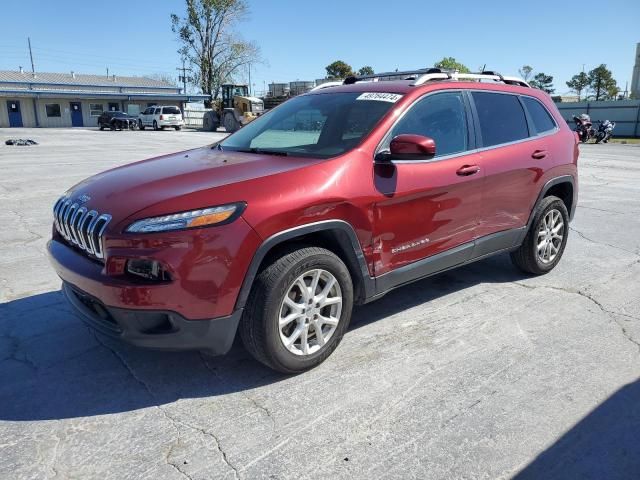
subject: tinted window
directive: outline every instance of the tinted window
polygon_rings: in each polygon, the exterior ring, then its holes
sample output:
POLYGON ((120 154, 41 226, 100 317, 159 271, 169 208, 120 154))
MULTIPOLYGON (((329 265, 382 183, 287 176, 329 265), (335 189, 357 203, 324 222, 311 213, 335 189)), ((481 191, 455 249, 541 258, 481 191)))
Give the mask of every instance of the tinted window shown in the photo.
POLYGON ((154 113, 156 114, 160 114, 161 110, 160 108, 156 108, 154 113))
POLYGON ((175 107, 163 107, 163 113, 166 114, 180 114, 181 112, 179 108, 175 107))
POLYGON ((433 138, 436 145, 436 156, 448 155, 465 151, 468 147, 468 140, 465 108, 462 93, 457 92, 441 93, 428 96, 416 103, 401 119, 393 128, 390 135, 386 139, 382 149, 387 149, 392 138, 401 134, 415 134, 433 138))
POLYGON ((548 112, 538 100, 530 97, 521 97, 529 114, 532 119, 533 123, 538 134, 552 130, 556 127, 555 123, 548 112))
POLYGON ((529 135, 524 111, 518 99, 515 95, 480 92, 472 92, 472 96, 474 100, 479 119, 483 146, 487 147, 494 145, 511 142, 527 138, 529 135))

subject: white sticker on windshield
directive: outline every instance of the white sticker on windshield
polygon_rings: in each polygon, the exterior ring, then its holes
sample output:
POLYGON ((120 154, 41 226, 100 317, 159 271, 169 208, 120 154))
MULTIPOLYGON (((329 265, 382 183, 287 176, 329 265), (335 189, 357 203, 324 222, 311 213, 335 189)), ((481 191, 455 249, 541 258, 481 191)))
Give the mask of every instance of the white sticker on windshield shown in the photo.
POLYGON ((370 92, 366 93, 363 93, 355 99, 358 100, 381 101, 393 103, 397 102, 402 96, 401 94, 390 93, 380 92, 370 92))

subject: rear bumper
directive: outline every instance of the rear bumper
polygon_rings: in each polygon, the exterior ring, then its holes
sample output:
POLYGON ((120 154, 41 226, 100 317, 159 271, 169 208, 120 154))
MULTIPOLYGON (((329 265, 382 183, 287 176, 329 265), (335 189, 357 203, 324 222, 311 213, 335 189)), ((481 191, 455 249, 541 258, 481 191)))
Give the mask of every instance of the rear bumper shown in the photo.
POLYGON ((139 310, 108 307, 96 298, 64 281, 62 289, 63 293, 85 323, 101 333, 137 346, 148 348, 173 351, 190 350, 204 351, 210 354, 219 355, 227 353, 232 345, 241 315, 243 310, 236 310, 232 315, 208 320, 191 321, 174 312, 166 311, 139 310))

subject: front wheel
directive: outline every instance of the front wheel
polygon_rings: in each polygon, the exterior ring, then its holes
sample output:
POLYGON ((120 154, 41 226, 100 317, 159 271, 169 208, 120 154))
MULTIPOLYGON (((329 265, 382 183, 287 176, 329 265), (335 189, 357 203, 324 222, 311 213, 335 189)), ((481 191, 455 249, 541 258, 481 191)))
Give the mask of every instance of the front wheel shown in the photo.
POLYGON ((138 126, 139 130, 144 130, 145 128, 144 123, 143 125, 142 120, 138 120, 138 126))
POLYGON ((153 123, 153 130, 156 131, 158 130, 158 126, 157 121, 154 120, 153 123))
POLYGON ((240 326, 240 335, 247 350, 259 361, 275 370, 290 374, 306 371, 323 362, 337 347, 349 325, 353 303, 353 286, 349 272, 342 260, 330 251, 319 247, 304 247, 290 250, 263 269, 254 282, 240 326))
POLYGON ((569 229, 569 217, 567 209, 563 201, 556 196, 548 196, 543 199, 537 209, 531 226, 521 246, 511 254, 511 260, 518 268, 527 273, 541 275, 549 272, 559 263, 566 245, 569 229))

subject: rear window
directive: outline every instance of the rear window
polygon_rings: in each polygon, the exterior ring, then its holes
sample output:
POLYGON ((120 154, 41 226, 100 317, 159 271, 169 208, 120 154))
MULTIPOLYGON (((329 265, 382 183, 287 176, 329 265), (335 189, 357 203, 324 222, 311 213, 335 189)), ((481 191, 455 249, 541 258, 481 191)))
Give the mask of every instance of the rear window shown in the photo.
POLYGON ((556 124, 544 106, 536 99, 529 97, 521 97, 532 120, 537 133, 540 134, 550 131, 556 128, 556 124))
POLYGON ((515 141, 527 138, 529 134, 525 114, 519 99, 514 95, 483 92, 472 92, 472 96, 475 104, 479 120, 483 146, 486 147, 515 141))
POLYGON ((179 108, 175 107, 163 107, 163 113, 166 114, 181 114, 181 112, 179 108))

